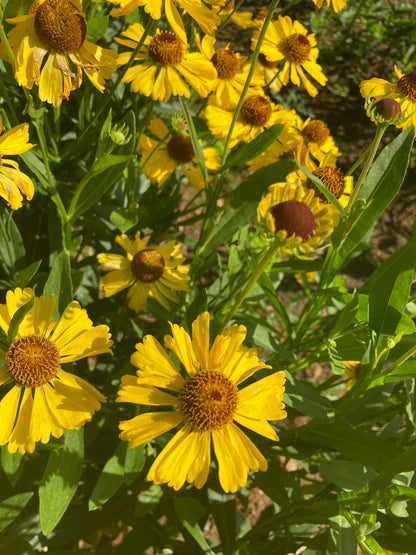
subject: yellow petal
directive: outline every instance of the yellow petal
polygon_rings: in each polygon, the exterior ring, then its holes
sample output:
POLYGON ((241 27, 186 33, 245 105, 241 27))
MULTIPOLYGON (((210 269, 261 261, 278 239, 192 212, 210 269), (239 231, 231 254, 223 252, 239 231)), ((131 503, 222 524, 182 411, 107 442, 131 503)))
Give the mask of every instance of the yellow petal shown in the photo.
POLYGON ((210 313, 206 311, 198 316, 192 325, 192 347, 196 357, 200 364, 202 370, 209 369, 209 357, 210 335, 210 313))
POLYGON ((126 375, 122 377, 121 384, 121 388, 118 394, 117 402, 128 402, 147 405, 159 405, 163 406, 176 405, 178 404, 178 398, 162 391, 153 386, 146 384, 140 384, 140 380, 135 376, 126 375))
POLYGON ((157 484, 167 483, 168 485, 176 490, 180 489, 186 481, 190 483, 194 481, 197 487, 202 487, 205 483, 209 471, 210 457, 209 451, 210 439, 210 433, 206 432, 200 433, 195 431, 191 432, 191 427, 186 423, 176 434, 165 447, 156 459, 149 471, 146 479, 157 484))
POLYGON ((161 411, 156 413, 147 413, 141 414, 129 420, 121 421, 119 426, 122 431, 119 436, 123 440, 130 441, 132 449, 172 429, 183 421, 183 417, 179 412, 171 411, 161 411))
POLYGON ((183 387, 184 380, 160 343, 152 335, 148 335, 143 338, 143 342, 136 345, 136 351, 131 357, 131 363, 140 370, 138 373, 143 383, 175 391, 179 391, 183 387))
POLYGON ((145 311, 147 306, 147 298, 149 294, 150 285, 137 280, 130 288, 127 294, 128 306, 137 313, 145 311))
POLYGON ((11 155, 20 154, 32 148, 34 145, 28 142, 29 140, 29 127, 27 123, 23 123, 5 132, 0 138, 0 153, 3 155, 11 155))
POLYGON ((171 323, 172 336, 165 336, 165 341, 167 345, 178 357, 189 375, 193 375, 199 368, 199 363, 194 353, 190 336, 183 328, 171 323))
POLYGON ((102 325, 93 327, 91 320, 88 317, 86 310, 81 308, 77 301, 72 301, 65 309, 55 330, 52 335, 51 339, 56 345, 60 353, 62 363, 74 361, 89 356, 105 353, 111 353, 111 346, 113 342, 111 340, 108 326, 102 325))
POLYGON ((14 453, 18 450, 22 455, 26 452, 32 453, 35 448, 35 439, 31 431, 31 426, 33 403, 32 393, 30 388, 23 388, 23 395, 15 425, 10 435, 8 445, 8 449, 10 453, 14 453))
POLYGON ((239 391, 238 413, 254 419, 263 420, 279 420, 285 417, 284 406, 282 402, 284 390, 285 376, 284 372, 280 371, 261 379, 239 391))
POLYGON ((0 402, 0 412, 1 416, 0 421, 0 445, 4 445, 8 442, 14 426, 18 409, 20 396, 23 388, 19 386, 14 386, 2 399, 0 402))

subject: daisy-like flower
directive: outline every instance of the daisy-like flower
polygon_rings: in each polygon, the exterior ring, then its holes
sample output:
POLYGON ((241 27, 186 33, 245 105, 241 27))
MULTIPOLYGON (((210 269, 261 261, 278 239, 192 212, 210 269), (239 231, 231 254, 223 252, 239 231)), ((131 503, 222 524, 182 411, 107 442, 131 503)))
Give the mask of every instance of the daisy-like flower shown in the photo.
MULTIPOLYGON (((165 124, 161 119, 158 118, 151 121, 147 129, 153 135, 158 139, 156 140, 142 133, 139 141, 141 160, 141 164, 144 168, 144 173, 155 183, 160 187, 179 166, 193 188, 200 189, 204 188, 204 179, 199 168, 190 137, 185 135, 171 133, 165 124)), ((211 170, 215 170, 219 168, 221 162, 220 158, 213 147, 208 147, 203 149, 206 167, 211 170)))
POLYGON ((377 100, 387 97, 398 101, 401 106, 401 113, 409 117, 396 124, 396 127, 404 129, 408 128, 413 124, 416 128, 416 71, 406 74, 401 73, 396 66, 394 68, 398 79, 395 83, 379 78, 374 78, 362 81, 360 85, 360 91, 363 98, 372 97, 377 100))
MULTIPOLYGON (((335 164, 335 157, 330 151, 321 161, 318 167, 313 170, 312 174, 320 179, 325 186, 338 200, 343 207, 347 206, 351 194, 353 183, 353 177, 349 176, 345 177, 343 173, 335 164)), ((324 195, 309 178, 308 179, 303 173, 304 179, 301 178, 303 184, 309 189, 313 189, 316 195, 322 203, 329 203, 328 199, 324 195)))
POLYGON ((138 368, 136 376, 127 375, 122 378, 118 401, 157 406, 167 408, 157 412, 148 412, 120 423, 121 439, 130 441, 133 448, 183 424, 156 459, 149 471, 147 479, 157 484, 166 483, 177 491, 186 481, 201 489, 206 482, 211 462, 211 438, 218 465, 219 481, 225 492, 235 492, 238 487, 246 484, 249 471, 267 470, 267 461, 240 427, 245 427, 276 442, 279 438, 267 420, 280 420, 286 417, 282 401, 285 378, 281 370, 244 387, 244 382, 260 369, 271 367, 258 360, 256 349, 243 346, 246 335, 246 327, 236 324, 216 337, 210 350, 210 317, 208 312, 204 312, 192 323, 192 339, 184 329, 175 324, 171 324, 172 336, 165 336, 166 346, 178 357, 186 372, 185 378, 180 373, 159 342, 152 336, 145 336, 142 343, 136 345, 136 351, 131 358, 131 363, 138 368))
POLYGON ((33 300, 33 305, 24 316, 18 327, 16 335, 7 348, 3 340, 0 349, 0 384, 7 391, 0 402, 0 445, 8 445, 9 452, 32 453, 37 442, 47 443, 51 435, 59 439, 64 429, 80 429, 105 402, 105 397, 83 379, 62 369, 61 364, 104 353, 111 353, 112 342, 108 327, 104 325, 94 327, 85 310, 75 300, 67 306, 58 322, 52 319, 57 298, 50 296, 35 297, 33 289, 17 289, 7 292, 5 304, 0 304, 0 327, 7 336, 13 316, 20 308, 33 300))
MULTIPOLYGON (((121 7, 111 10, 110 15, 116 17, 125 15, 130 13, 138 7, 144 7, 145 11, 155 20, 160 20, 162 15, 162 6, 168 22, 174 32, 184 44, 187 42, 185 29, 181 15, 179 13, 173 0, 108 0, 113 4, 117 4, 121 7)), ((214 34, 217 27, 221 21, 217 14, 205 5, 210 4, 221 5, 225 2, 204 2, 200 0, 176 0, 177 4, 196 21, 204 33, 214 34)))
MULTIPOLYGON (((174 33, 159 31, 154 37, 147 36, 142 47, 136 55, 134 60, 139 62, 131 66, 124 75, 122 81, 126 83, 131 83, 130 88, 132 92, 139 92, 147 96, 152 96, 153 100, 168 101, 172 95, 184 96, 189 98, 190 94, 187 82, 194 88, 199 95, 205 97, 211 92, 216 73, 215 69, 205 56, 199 52, 188 53, 186 45, 174 33)), ((122 34, 127 39, 115 38, 117 42, 134 50, 143 35, 144 29, 140 24, 136 23, 127 28, 122 34)), ((119 55, 117 65, 122 67, 130 60, 131 52, 124 52, 119 55)))
POLYGON ((63 99, 68 99, 71 91, 80 87, 82 82, 82 72, 84 71, 91 82, 101 93, 104 89, 105 82, 116 68, 117 53, 109 49, 104 49, 86 40, 87 27, 81 0, 34 0, 28 15, 19 16, 6 21, 16 25, 8 34, 9 41, 15 56, 15 78, 21 86, 31 89, 33 84, 37 84, 39 98, 52 104, 56 107, 60 105, 63 99))
MULTIPOLYGON (((20 170, 18 165, 15 161, 3 158, 4 156, 20 154, 32 148, 34 145, 29 142, 29 127, 27 123, 23 123, 7 131, 0 136, 0 196, 4 198, 12 209, 16 210, 22 206, 22 192, 29 201, 33 198, 34 192, 34 185, 30 178, 20 170)), ((0 116, 0 133, 5 129, 0 116)))
POLYGON ((322 8, 324 1, 326 1, 326 4, 329 8, 331 5, 333 9, 335 13, 337 13, 343 9, 346 6, 347 0, 318 0, 313 0, 314 4, 319 8, 322 8))
POLYGON ((329 153, 335 158, 340 156, 341 154, 338 149, 327 125, 322 121, 318 119, 313 120, 309 118, 305 121, 300 123, 298 127, 299 132, 303 140, 308 147, 312 155, 319 161, 323 159, 325 155, 329 153))
POLYGON ((326 237, 330 236, 339 219, 339 212, 330 204, 323 204, 312 189, 306 189, 301 184, 287 183, 277 183, 270 186, 267 193, 260 202, 257 208, 259 228, 263 233, 273 237, 278 236, 283 241, 279 253, 301 256, 305 253, 311 253, 321 246, 326 237))
MULTIPOLYGON (((293 124, 296 115, 294 110, 286 110, 281 105, 277 105, 270 101, 268 97, 263 94, 256 94, 250 93, 244 100, 232 133, 231 139, 229 145, 231 148, 241 141, 246 142, 252 141, 266 129, 278 123, 289 126, 293 124)), ((210 131, 215 138, 226 138, 229 131, 235 110, 235 105, 227 109, 219 105, 216 101, 213 95, 208 101, 205 113, 207 120, 207 124, 210 131)))
MULTIPOLYGON (((213 87, 218 105, 227 108, 237 104, 242 92, 250 67, 249 65, 243 66, 247 59, 229 48, 229 45, 216 51, 214 47, 216 41, 215 37, 205 35, 199 43, 201 52, 212 62, 217 72, 217 78, 213 82, 213 87)), ((265 84, 261 71, 256 70, 250 83, 251 90, 258 88, 258 92, 262 92, 261 88, 265 84)))
MULTIPOLYGON (((267 29, 260 51, 268 62, 283 62, 283 68, 279 71, 278 78, 283 86, 290 81, 297 86, 303 85, 310 96, 316 96, 318 92, 317 88, 311 83, 310 77, 322 85, 326 84, 327 79, 323 73, 321 67, 317 62, 319 52, 314 34, 309 34, 306 28, 298 21, 292 21, 289 16, 279 16, 277 20, 271 22, 267 29)), ((252 50, 256 47, 260 33, 259 28, 253 33, 252 42, 252 50)))
POLYGON ((128 306, 136 312, 146 311, 147 297, 154 297, 165 309, 170 310, 171 304, 179 301, 177 291, 189 291, 189 265, 183 265, 184 258, 182 254, 180 245, 173 240, 161 246, 153 245, 146 245, 146 241, 140 238, 139 230, 135 236, 135 240, 131 241, 125 234, 117 236, 115 241, 126 251, 127 256, 110 253, 102 253, 97 255, 100 270, 109 271, 104 277, 102 281, 104 296, 109 297, 125 289, 130 288, 127 294, 128 306))

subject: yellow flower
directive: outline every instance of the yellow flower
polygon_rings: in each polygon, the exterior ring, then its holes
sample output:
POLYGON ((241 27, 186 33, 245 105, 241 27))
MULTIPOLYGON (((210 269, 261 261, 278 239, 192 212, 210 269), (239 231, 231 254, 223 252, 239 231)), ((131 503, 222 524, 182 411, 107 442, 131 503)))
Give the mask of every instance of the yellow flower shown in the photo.
POLYGON ((136 345, 136 351, 130 360, 138 369, 137 376, 123 376, 117 401, 171 408, 156 412, 148 412, 120 423, 121 439, 131 441, 131 447, 137 446, 183 424, 156 459, 149 471, 147 479, 158 484, 166 483, 177 491, 186 482, 195 484, 196 488, 202 488, 207 479, 211 460, 211 438, 217 460, 220 484, 225 492, 235 492, 238 487, 246 484, 249 471, 267 470, 267 461, 239 426, 245 427, 274 441, 278 440, 278 436, 267 420, 279 420, 286 417, 282 400, 284 389, 284 372, 277 372, 244 387, 238 388, 259 369, 271 367, 259 361, 256 350, 242 346, 246 336, 246 327, 236 324, 216 337, 210 350, 210 317, 208 312, 204 312, 192 323, 192 339, 184 329, 175 324, 171 324, 172 336, 165 336, 166 345, 179 359, 188 375, 183 377, 158 341, 152 335, 145 336, 142 343, 136 345))
POLYGON ((339 212, 330 204, 323 204, 312 189, 306 189, 302 185, 293 183, 277 183, 270 186, 267 193, 259 203, 257 211, 260 231, 274 237, 277 235, 282 241, 280 253, 303 257, 303 253, 314 252, 332 232, 339 220, 339 212))
POLYGON ((146 245, 146 241, 140 238, 140 232, 138 231, 133 242, 124 234, 117 236, 116 241, 127 253, 127 257, 122 255, 110 253, 102 253, 97 255, 100 270, 109 271, 102 280, 102 284, 105 298, 111 296, 125 289, 130 288, 127 295, 128 306, 136 312, 146 311, 147 297, 153 297, 164 307, 169 311, 171 303, 179 303, 177 291, 189 291, 189 265, 182 265, 184 259, 182 255, 180 245, 173 240, 161 246, 153 245, 146 245))
POLYGON ((37 84, 39 98, 52 104, 56 107, 60 105, 63 99, 69 99, 70 92, 82 86, 82 69, 91 82, 101 93, 104 89, 105 82, 116 68, 117 53, 109 49, 104 49, 86 40, 86 23, 82 8, 82 0, 35 0, 28 14, 6 20, 17 26, 8 33, 9 41, 15 56, 15 78, 21 86, 31 89, 33 84, 37 84), (76 73, 70 67, 70 61, 75 65, 76 73))
MULTIPOLYGON (((244 100, 233 130, 229 146, 232 147, 241 141, 248 142, 252 141, 266 129, 276 124, 292 125, 295 117, 295 110, 286 110, 281 105, 277 105, 271 102, 269 98, 263 94, 254 94, 251 92, 244 100)), ((227 109, 217 104, 213 96, 208 99, 208 103, 205 112, 208 127, 215 138, 226 138, 229 131, 235 110, 235 105, 227 109)))
MULTIPOLYGON (((283 85, 287 85, 289 78, 292 83, 297 86, 303 85, 310 96, 316 96, 319 92, 309 79, 308 75, 320 84, 325 85, 327 79, 323 73, 321 67, 316 61, 319 54, 314 33, 308 35, 307 29, 298 21, 292 21, 289 16, 279 16, 277 20, 271 22, 267 29, 260 51, 265 57, 268 62, 279 62, 283 60, 283 68, 279 71, 278 78, 283 85)), ((257 29, 253 34, 252 41, 252 50, 256 45, 261 31, 257 29)))
MULTIPOLYGON (((3 156, 20 154, 32 148, 34 145, 29 142, 29 127, 27 123, 23 123, 7 131, 0 136, 0 196, 6 200, 11 208, 15 210, 22 207, 22 192, 28 200, 32 200, 34 193, 34 187, 33 183, 29 177, 19 170, 19 166, 15 161, 3 158, 3 156)), ((0 116, 0 134, 4 128, 0 116)))
POLYGON ((402 74, 395 65, 395 70, 398 80, 394 83, 378 78, 374 78, 362 81, 360 85, 360 91, 363 98, 371 96, 377 100, 387 97, 397 100, 401 106, 402 115, 406 115, 409 117, 405 121, 397 124, 396 127, 404 129, 408 128, 413 124, 416 128, 416 71, 406 74, 402 74))
POLYGON ((344 373, 342 375, 348 378, 345 387, 345 392, 347 392, 354 386, 358 379, 361 363, 360 361, 343 361, 345 369, 344 373))
MULTIPOLYGON (((212 64, 206 59, 204 55, 198 52, 188 53, 185 42, 184 44, 174 33, 158 31, 154 37, 149 36, 145 39, 144 44, 135 57, 135 61, 139 62, 128 69, 121 81, 131 84, 130 88, 132 92, 139 92, 146 96, 152 96, 153 100, 168 101, 172 95, 184 96, 189 98, 190 94, 189 88, 184 79, 203 97, 207 96, 211 91, 213 81, 216 77, 216 71, 212 64)), ((144 29, 139 23, 132 24, 121 34, 128 39, 115 38, 116 41, 134 50, 143 35, 144 29)), ((121 67, 130 60, 131 52, 124 52, 119 55, 117 63, 121 67)))
MULTIPOLYGON (((159 140, 156 140, 146 135, 142 134, 139 141, 140 148, 139 153, 141 156, 141 165, 144 169, 144 173, 155 183, 160 187, 180 165, 182 170, 192 187, 196 189, 200 189, 204 188, 204 179, 201 173, 192 145, 190 137, 182 135, 170 133, 166 125, 161 119, 158 118, 151 121, 147 129, 152 134, 159 140)), ((206 167, 211 170, 215 170, 219 168, 221 161, 213 147, 208 147, 203 149, 206 167)))
POLYGON ((231 18, 233 22, 244 29, 255 28, 261 28, 262 25, 267 15, 267 10, 260 10, 256 12, 234 12, 231 18))
MULTIPOLYGON (((325 0, 328 7, 332 5, 332 6, 334 10, 336 14, 337 13, 343 9, 346 6, 347 0, 325 0)), ((319 8, 321 8, 324 2, 324 0, 313 0, 314 4, 319 8)))
POLYGON ((57 298, 50 296, 35 297, 32 288, 18 289, 6 293, 6 304, 0 304, 0 327, 7 335, 13 317, 18 309, 33 300, 33 305, 23 317, 13 341, 6 348, 3 340, 0 349, 0 358, 3 362, 0 368, 0 385, 9 389, 0 402, 0 445, 8 444, 8 452, 32 453, 37 442, 47 443, 51 435, 59 439, 64 429, 80 429, 100 407, 105 398, 101 393, 81 378, 62 369, 61 364, 104 353, 111 353, 112 342, 108 327, 104 325, 94 327, 85 310, 75 300, 67 306, 58 322, 52 319, 57 298))
MULTIPOLYGON (((310 170, 314 176, 318 177, 329 191, 337 198, 343 207, 347 207, 350 197, 353 184, 353 177, 349 176, 345 177, 343 173, 335 164, 335 157, 332 152, 328 152, 322 159, 318 167, 316 167, 312 170, 310 170)), ((315 194, 322 203, 329 203, 328 199, 325 196, 307 176, 302 171, 300 178, 305 187, 314 190, 315 194)))
MULTIPOLYGON (((237 105, 249 72, 250 66, 246 64, 242 69, 241 67, 247 59, 229 49, 229 45, 215 51, 214 45, 217 38, 205 34, 201 42, 198 40, 201 52, 213 63, 217 73, 217 78, 213 82, 213 89, 215 92, 217 104, 224 108, 237 105)), ((250 83, 251 91, 254 88, 260 89, 256 92, 262 92, 260 88, 265 84, 261 71, 257 70, 254 74, 250 83)))
MULTIPOLYGON (((139 7, 144 7, 144 9, 154 20, 160 20, 162 16, 162 5, 169 24, 174 32, 184 44, 187 42, 186 34, 182 18, 177 9, 173 0, 108 0, 113 4, 119 4, 120 7, 111 11, 110 15, 116 17, 128 14, 139 7)), ((217 15, 204 4, 211 4, 214 2, 203 2, 200 0, 175 0, 180 7, 194 19, 205 33, 214 34, 217 27, 221 21, 217 15)), ((217 2, 214 4, 220 4, 224 2, 217 2)))

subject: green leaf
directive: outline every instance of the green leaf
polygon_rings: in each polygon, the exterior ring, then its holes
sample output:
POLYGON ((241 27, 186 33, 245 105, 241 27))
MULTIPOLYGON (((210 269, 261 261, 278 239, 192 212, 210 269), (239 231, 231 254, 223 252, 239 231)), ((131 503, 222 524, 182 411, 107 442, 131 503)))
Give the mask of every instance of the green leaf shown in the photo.
POLYGON ((372 387, 386 383, 393 383, 404 380, 416 379, 416 360, 412 360, 408 360, 402 363, 400 366, 396 367, 390 371, 390 369, 374 377, 373 381, 371 383, 372 387))
POLYGON ((340 375, 344 374, 345 370, 345 365, 344 367, 343 359, 335 346, 328 342, 327 344, 327 348, 331 366, 332 373, 336 375, 340 375))
POLYGON ((343 489, 350 490, 360 489, 362 488, 378 475, 376 471, 357 462, 353 461, 336 459, 338 460, 323 462, 319 467, 319 472, 324 479, 343 489))
POLYGON ((300 437, 304 443, 321 446, 333 451, 337 451, 352 460, 379 471, 391 460, 392 452, 402 452, 401 448, 389 441, 383 439, 377 436, 354 428, 345 424, 337 423, 331 423, 327 421, 315 426, 306 426, 300 437))
POLYGON ((130 445, 126 453, 124 468, 124 483, 128 485, 132 484, 137 478, 144 466, 145 462, 145 445, 140 445, 131 449, 130 445))
POLYGON ((368 175, 364 186, 365 196, 358 196, 364 200, 368 197, 370 188, 374 194, 371 199, 359 213, 354 215, 347 223, 349 227, 345 230, 345 223, 336 228, 331 238, 331 244, 326 257, 321 278, 330 281, 342 267, 348 257, 357 247, 372 227, 379 216, 387 207, 399 190, 408 166, 409 155, 413 145, 414 129, 411 127, 404 131, 385 148, 378 157, 368 175))
POLYGON ((126 125, 126 134, 132 137, 126 144, 115 147, 112 154, 105 154, 97 156, 93 164, 78 186, 75 192, 70 206, 68 212, 68 218, 72 221, 76 220, 80 216, 99 201, 121 177, 128 162, 136 158, 136 154, 134 154, 136 129, 134 112, 129 111, 125 117, 119 123, 119 125, 126 125), (105 180, 101 174, 105 171, 105 180))
POLYGON ((259 170, 245 179, 234 191, 231 196, 230 200, 225 206, 221 217, 212 230, 201 250, 201 255, 207 257, 215 248, 224 243, 230 241, 235 232, 245 225, 256 220, 256 214, 258 202, 271 184, 284 181, 286 176, 294 168, 294 162, 285 160, 277 162, 259 170))
POLYGON ((21 266, 25 260, 26 252, 21 234, 13 218, 5 212, 2 215, 0 212, 0 264, 12 275, 14 274, 15 268, 21 266))
POLYGON ((29 301, 21 306, 14 314, 10 322, 7 336, 9 343, 12 343, 18 331, 19 326, 28 312, 33 306, 34 302, 34 294, 29 301))
POLYGON ((48 462, 39 487, 39 513, 42 531, 46 535, 53 531, 65 513, 74 494, 78 486, 82 470, 84 454, 83 427, 79 430, 64 430, 63 447, 52 452, 49 456, 48 462))
POLYGON ((233 151, 227 159, 222 170, 227 170, 232 167, 237 165, 246 163, 256 157, 262 154, 267 148, 273 144, 280 135, 284 127, 282 124, 276 124, 264 131, 252 141, 241 146, 237 151, 233 151))
POLYGON ((139 497, 134 511, 134 515, 136 518, 140 518, 144 516, 149 515, 162 499, 164 493, 163 488, 159 485, 152 484, 148 489, 141 493, 139 497))
POLYGON ((87 35, 92 38, 93 38, 94 42, 99 40, 105 33, 108 27, 109 21, 109 15, 101 15, 103 16, 94 17, 88 20, 87 25, 87 35))
POLYGON ((348 328, 354 321, 356 317, 359 306, 359 297, 356 290, 352 294, 351 299, 341 311, 339 314, 335 324, 331 329, 329 335, 329 339, 335 339, 340 333, 348 328))
POLYGON ((331 536, 336 547, 336 549, 333 553, 337 555, 357 555, 357 542, 353 530, 345 517, 341 515, 337 515, 329 517, 329 527, 331 536))
POLYGON ((133 227, 137 225, 139 217, 138 214, 138 202, 133 202, 130 206, 125 208, 121 207, 118 208, 113 211, 110 216, 110 221, 123 233, 124 233, 133 227))
POLYGON ((16 519, 33 496, 35 492, 24 492, 12 496, 0 502, 0 531, 4 529, 16 519))
MULTIPOLYGON (((413 272, 416 265, 416 237, 413 237, 408 243, 399 249, 380 265, 361 289, 360 293, 367 293, 369 298, 368 311, 368 321, 371 328, 379 334, 394 336, 398 333, 398 327, 409 299, 410 291, 413 279, 413 272)), ((410 321, 410 333, 414 332, 414 326, 410 321)))
POLYGON ((88 505, 88 509, 91 511, 101 507, 116 493, 123 483, 124 479, 124 466, 126 453, 129 448, 128 442, 122 441, 118 446, 113 455, 107 461, 99 477, 91 495, 88 505))
POLYGON ((21 271, 16 278, 13 284, 13 288, 19 287, 22 288, 26 287, 29 283, 38 270, 42 260, 39 260, 34 262, 29 266, 21 271))
POLYGON ((4 11, 4 19, 12 18, 21 15, 26 15, 29 11, 30 7, 32 6, 33 2, 32 0, 15 0, 8 2, 4 11))
POLYGON ((72 301, 73 295, 70 262, 69 256, 66 251, 62 251, 55 259, 50 273, 43 290, 44 296, 53 296, 57 299, 55 311, 56 315, 61 315, 68 304, 72 301))
POLYGON ((16 485, 24 470, 25 464, 25 456, 18 452, 14 453, 9 452, 6 445, 5 445, 0 448, 0 455, 1 467, 5 474, 6 474, 7 478, 12 486, 16 485))
POLYGON ((271 280, 267 274, 264 271, 257 281, 279 318, 289 335, 292 333, 292 325, 290 321, 289 317, 284 307, 279 300, 277 296, 276 290, 271 280))
POLYGON ((288 373, 286 373, 287 380, 285 386, 284 402, 289 406, 297 410, 300 414, 309 415, 318 418, 326 418, 329 414, 333 414, 333 408, 331 402, 325 397, 321 396, 318 392, 313 389, 313 386, 309 386, 301 382, 288 373))
POLYGON ((192 498, 188 497, 182 497, 174 499, 174 504, 175 510, 184 528, 191 536, 194 539, 202 553, 214 555, 214 553, 209 546, 203 536, 203 534, 197 522, 198 519, 206 513, 205 509, 199 502, 192 498))

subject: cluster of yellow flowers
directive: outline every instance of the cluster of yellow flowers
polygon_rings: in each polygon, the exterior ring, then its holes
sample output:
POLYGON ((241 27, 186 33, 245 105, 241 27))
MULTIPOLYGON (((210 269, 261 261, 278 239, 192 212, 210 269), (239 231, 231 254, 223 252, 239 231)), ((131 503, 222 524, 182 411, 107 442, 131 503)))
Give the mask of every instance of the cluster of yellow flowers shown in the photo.
MULTIPOLYGON (((141 7, 156 22, 164 16, 169 27, 159 28, 152 34, 138 22, 127 27, 114 41, 126 49, 119 53, 90 42, 81 0, 35 0, 28 14, 10 19, 9 48, 1 44, 0 57, 13 65, 17 84, 30 90, 36 85, 39 98, 57 107, 81 86, 84 72, 94 87, 103 93, 107 81, 118 68, 131 91, 167 103, 171 97, 197 95, 206 100, 204 114, 208 130, 214 139, 228 139, 230 149, 241 142, 250 142, 276 123, 284 126, 281 136, 264 152, 247 164, 251 173, 274 162, 296 156, 300 163, 321 181, 344 207, 348 204, 353 178, 344 176, 335 163, 340 154, 325 122, 303 118, 271 100, 266 90, 278 91, 289 83, 303 87, 311 97, 328 81, 318 63, 317 39, 301 23, 281 15, 271 21, 264 34, 265 13, 234 12, 232 1, 210 0, 110 0, 116 7, 109 15, 119 18, 141 7), (259 55, 252 72, 249 60, 228 46, 216 47, 215 30, 229 17, 244 29, 252 29, 251 48, 259 55), (191 17, 203 34, 192 33, 192 44, 188 44, 187 23, 191 17), (240 97, 250 74, 250 86, 240 107, 240 97), (228 137, 237 108, 238 116, 228 137)), ((236 324, 216 337, 210 348, 209 314, 205 311, 192 323, 192 337, 181 327, 171 324, 172 334, 165 337, 166 346, 176 355, 185 370, 180 373, 159 341, 147 335, 130 358, 138 374, 123 376, 118 401, 171 408, 142 414, 120 424, 122 438, 137 446, 183 424, 157 458, 147 478, 179 488, 187 481, 201 488, 206 482, 211 460, 211 438, 217 458, 220 482, 225 491, 232 491, 246 483, 249 470, 266 470, 267 461, 236 423, 273 440, 279 439, 269 422, 284 418, 284 372, 277 372, 239 389, 258 369, 271 368, 258 360, 257 352, 244 346, 246 327, 236 324)), ((15 336, 0 346, 0 385, 9 388, 0 403, 0 445, 8 444, 9 451, 33 452, 36 442, 62 436, 63 428, 74 429, 82 427, 106 399, 100 392, 80 378, 62 370, 61 364, 112 351, 108 326, 94 326, 76 300, 68 304, 59 321, 53 320, 55 298, 35 295, 33 289, 8 291, 6 305, 0 305, 0 326, 7 336, 17 310, 33 302, 18 326, 15 336)), ((176 240, 149 246, 138 230, 132 242, 124 233, 115 239, 127 254, 98 253, 99 268, 107 273, 101 283, 106 298, 128 288, 128 306, 137 313, 145 310, 150 296, 168 310, 179 301, 178 291, 188 292, 190 284, 189 268, 176 240)), ((267 235, 282 239, 282 255, 306 256, 321 246, 339 221, 339 212, 302 171, 288 173, 285 182, 273 184, 258 206, 258 228, 267 235)), ((138 141, 138 156, 148 178, 160 188, 178 168, 196 190, 205 186, 189 135, 173 129, 161 118, 152 119, 138 141)), ((2 156, 21 154, 34 146, 30 143, 27 122, 6 131, 0 138, 0 194, 14 210, 22 206, 22 193, 29 201, 34 195, 33 183, 14 162, 2 156)), ((401 127, 416 123, 416 72, 403 76, 397 69, 398 83, 374 79, 362 83, 362 95, 396 98, 413 116, 401 127)), ((215 147, 202 147, 207 169, 216 171, 221 162, 215 147)), ((347 0, 325 0, 337 12, 344 7, 347 0)), ((313 0, 321 8, 324 0, 313 0)))

